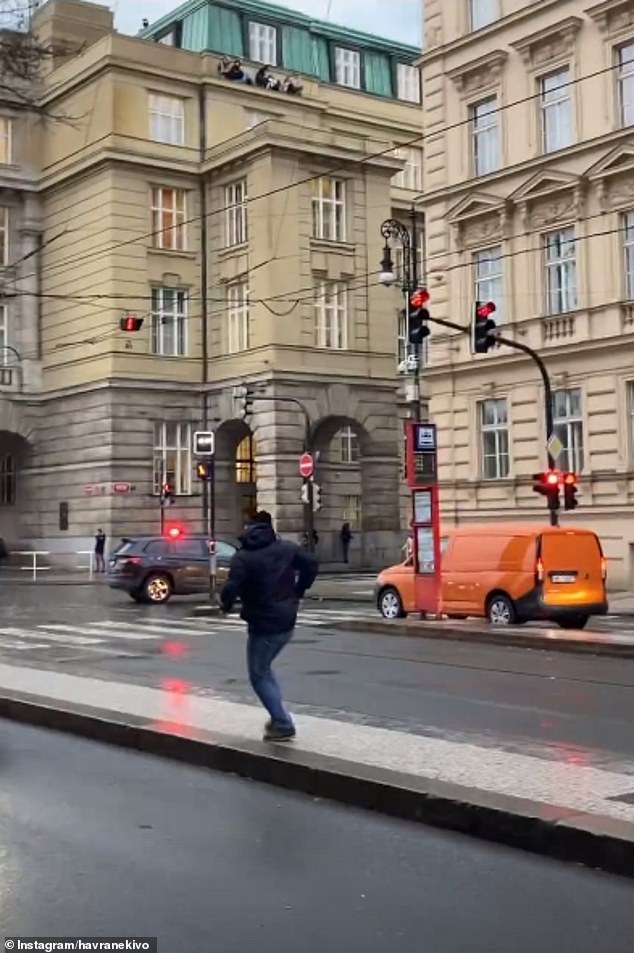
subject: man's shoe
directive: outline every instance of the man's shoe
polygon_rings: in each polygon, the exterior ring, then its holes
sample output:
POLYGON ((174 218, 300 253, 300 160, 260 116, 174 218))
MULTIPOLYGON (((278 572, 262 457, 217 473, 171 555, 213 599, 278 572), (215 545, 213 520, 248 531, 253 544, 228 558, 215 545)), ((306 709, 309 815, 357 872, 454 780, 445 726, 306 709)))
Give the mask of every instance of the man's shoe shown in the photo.
POLYGON ((284 728, 277 726, 270 722, 268 722, 264 730, 263 740, 269 742, 285 742, 293 740, 296 734, 295 728, 284 728))

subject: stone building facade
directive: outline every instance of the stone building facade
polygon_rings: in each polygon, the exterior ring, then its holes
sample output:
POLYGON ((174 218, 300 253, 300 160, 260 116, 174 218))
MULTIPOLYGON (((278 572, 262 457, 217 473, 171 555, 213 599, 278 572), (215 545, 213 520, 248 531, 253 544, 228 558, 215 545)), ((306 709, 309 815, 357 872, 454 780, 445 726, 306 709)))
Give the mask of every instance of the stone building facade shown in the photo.
MULTIPOLYGON (((468 325, 475 300, 494 300, 502 332, 538 351, 548 367, 554 390, 554 429, 564 447, 556 465, 579 473, 579 509, 561 515, 562 525, 588 525, 599 532, 609 558, 611 585, 631 588, 634 577, 634 376, 631 357, 634 352, 634 5, 628 0, 540 0, 466 0, 453 3, 425 0, 425 49, 422 57, 424 156, 422 209, 426 220, 428 273, 434 314, 468 325)), ((532 475, 546 467, 544 398, 538 371, 531 361, 503 346, 473 358, 466 334, 433 334, 425 377, 432 417, 439 426, 442 450, 440 467, 444 525, 509 518, 546 519, 544 499, 532 492, 532 475)))
MULTIPOLYGON (((21 402, 6 402, 3 444, 18 438, 24 450, 16 472, 17 493, 11 523, 0 509, 0 535, 57 554, 85 549, 99 525, 111 536, 160 530, 160 483, 173 484, 176 502, 164 514, 193 532, 204 527, 203 493, 194 471, 192 434, 203 426, 217 431, 215 512, 219 535, 232 539, 256 506, 271 510, 282 533, 299 536, 303 523, 298 466, 305 426, 299 400, 309 413, 322 505, 315 517, 322 559, 336 559, 338 532, 344 520, 353 524, 355 562, 381 563, 395 556, 401 543, 401 418, 406 411, 397 377, 397 294, 377 286, 381 221, 393 215, 404 217, 420 187, 421 152, 408 144, 421 133, 416 50, 366 36, 364 52, 333 27, 323 40, 332 57, 332 74, 305 72, 299 96, 227 80, 217 70, 223 49, 212 30, 201 30, 201 4, 190 4, 199 26, 194 30, 184 7, 137 39, 115 34, 109 10, 76 0, 50 0, 34 16, 34 27, 47 37, 87 35, 81 53, 54 64, 42 100, 73 119, 39 130, 37 192, 42 210, 42 257, 21 279, 37 281, 41 377, 21 402), (247 383, 258 389, 252 414, 244 421, 236 389, 247 383), (120 318, 129 313, 144 319, 138 334, 120 331, 120 318), (131 484, 131 492, 117 493, 115 484, 131 484)), ((232 4, 246 32, 258 15, 258 3, 232 4)), ((293 43, 304 30, 319 36, 320 25, 298 15, 293 43)), ((289 27, 287 10, 279 15, 280 31, 289 27)), ((274 26, 274 8, 267 4, 267 25, 274 26)), ((260 64, 244 58, 251 76, 260 64)))

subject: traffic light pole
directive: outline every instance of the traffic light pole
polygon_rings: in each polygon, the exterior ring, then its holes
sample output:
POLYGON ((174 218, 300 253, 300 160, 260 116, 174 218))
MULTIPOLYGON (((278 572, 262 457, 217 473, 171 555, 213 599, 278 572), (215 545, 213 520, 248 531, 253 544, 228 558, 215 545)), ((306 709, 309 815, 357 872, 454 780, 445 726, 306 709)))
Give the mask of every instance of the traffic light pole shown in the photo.
MULTIPOLYGON (((538 368, 544 385, 546 438, 547 442, 547 460, 549 469, 554 469, 555 461, 548 448, 548 442, 553 433, 553 423, 552 390, 549 376, 545 365, 539 354, 526 344, 505 337, 496 333, 495 338, 497 342, 513 349, 521 351, 531 358, 538 368)), ((469 333, 469 329, 450 321, 430 316, 429 320, 444 327, 464 333, 469 333)), ((550 518, 550 526, 559 526, 559 515, 557 510, 549 506, 550 518)))
MULTIPOLYGON (((306 407, 300 400, 291 397, 260 395, 253 395, 252 400, 271 401, 281 403, 291 403, 299 407, 304 417, 304 428, 303 451, 312 454, 312 429, 309 412, 306 407)), ((304 526, 307 546, 310 552, 314 552, 315 547, 314 538, 314 487, 312 477, 304 481, 308 485, 307 501, 304 505, 304 526)))
MULTIPOLYGON (((412 227, 411 238, 409 246, 408 289, 406 294, 408 326, 409 327, 410 294, 418 290, 418 279, 417 244, 418 240, 416 210, 413 205, 410 212, 412 227)), ((414 394, 410 409, 411 418, 415 421, 421 420, 421 378, 422 344, 414 344, 414 355, 416 359, 415 371, 413 376, 414 394)))

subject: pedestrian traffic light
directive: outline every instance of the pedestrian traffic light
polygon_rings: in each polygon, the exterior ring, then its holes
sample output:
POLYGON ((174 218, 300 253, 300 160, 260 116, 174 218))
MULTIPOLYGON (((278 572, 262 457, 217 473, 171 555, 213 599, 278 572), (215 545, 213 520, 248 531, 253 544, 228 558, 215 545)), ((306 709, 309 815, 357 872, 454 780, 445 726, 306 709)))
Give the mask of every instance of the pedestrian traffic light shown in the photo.
POLYGON ((120 317, 120 329, 125 332, 138 332, 142 327, 144 319, 132 314, 128 314, 120 317))
POLYGON ((172 484, 168 482, 163 482, 161 489, 161 504, 164 506, 170 506, 174 504, 174 492, 172 484))
POLYGON ((320 484, 314 483, 313 486, 313 510, 316 512, 320 510, 322 505, 322 489, 320 484))
POLYGON ((253 388, 248 385, 245 385, 242 397, 242 406, 241 415, 243 420, 245 420, 252 414, 253 410, 254 393, 253 388))
POLYGON ((172 539, 176 539, 180 538, 184 535, 184 531, 182 527, 177 525, 172 525, 167 528, 167 536, 172 539))
POLYGON ((496 344, 496 339, 493 333, 496 329, 496 322, 490 317, 496 310, 496 305, 492 302, 485 303, 477 301, 474 307, 474 311, 471 329, 471 335, 472 353, 477 354, 486 353, 496 344))
POLYGON ((211 481, 213 474, 213 463, 206 461, 201 461, 196 464, 196 474, 199 480, 206 481, 211 481))
POLYGON ((547 497, 548 505, 551 510, 555 510, 560 508, 560 491, 559 489, 561 476, 559 472, 555 470, 549 470, 544 472, 533 475, 533 491, 547 497))
POLYGON ((409 297, 408 326, 408 339, 411 344, 420 346, 425 338, 429 335, 430 330, 426 322, 429 320, 430 316, 429 312, 425 306, 429 300, 430 296, 426 289, 418 289, 409 297))
POLYGON ((577 483, 577 475, 573 472, 566 472, 563 476, 564 500, 564 510, 574 510, 579 504, 577 497, 578 490, 577 483))

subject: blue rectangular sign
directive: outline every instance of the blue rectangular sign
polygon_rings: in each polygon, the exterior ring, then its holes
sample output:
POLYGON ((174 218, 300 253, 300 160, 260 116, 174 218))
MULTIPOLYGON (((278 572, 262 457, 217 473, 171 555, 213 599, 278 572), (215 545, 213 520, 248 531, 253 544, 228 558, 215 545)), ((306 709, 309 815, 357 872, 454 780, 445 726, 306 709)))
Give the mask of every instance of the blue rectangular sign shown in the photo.
POLYGON ((415 433, 414 452, 436 451, 436 428, 434 424, 422 424, 415 424, 415 433))

